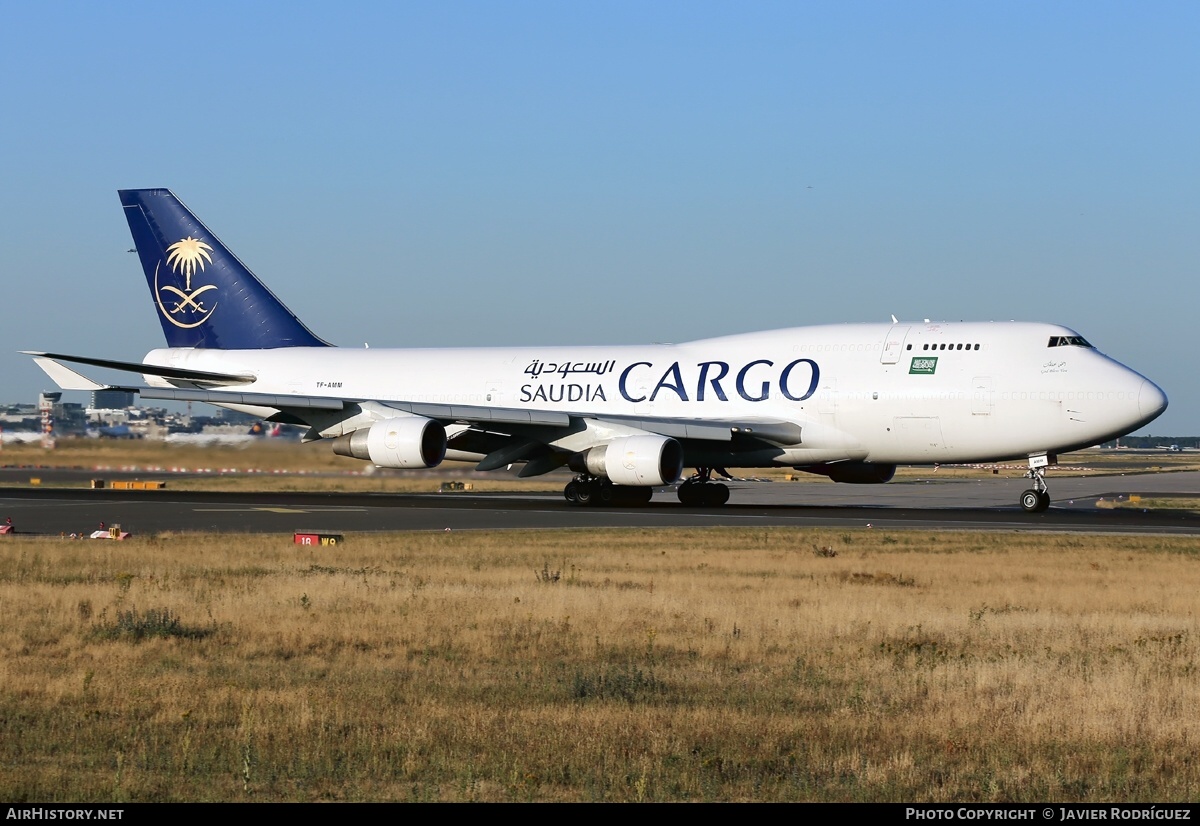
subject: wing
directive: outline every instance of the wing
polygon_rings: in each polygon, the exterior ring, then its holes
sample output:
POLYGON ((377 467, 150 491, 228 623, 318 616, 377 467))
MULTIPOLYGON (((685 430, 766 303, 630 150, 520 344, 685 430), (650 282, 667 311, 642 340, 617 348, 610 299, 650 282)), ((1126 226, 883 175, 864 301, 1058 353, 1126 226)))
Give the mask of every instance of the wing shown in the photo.
POLYGON ((737 464, 729 459, 742 452, 770 450, 801 444, 802 427, 794 422, 762 418, 717 420, 576 413, 545 410, 336 397, 257 393, 225 388, 253 382, 254 376, 216 373, 48 353, 26 352, 63 390, 120 390, 133 392, 148 400, 197 401, 228 407, 256 409, 266 420, 308 426, 305 441, 327 438, 341 439, 398 417, 417 417, 438 422, 446 429, 448 457, 476 461, 478 470, 493 470, 515 463, 525 463, 521 476, 539 475, 567 464, 571 457, 619 438, 653 436, 680 441, 686 453, 717 456, 713 464, 737 464), (179 387, 101 384, 66 366, 62 361, 158 376, 179 387))

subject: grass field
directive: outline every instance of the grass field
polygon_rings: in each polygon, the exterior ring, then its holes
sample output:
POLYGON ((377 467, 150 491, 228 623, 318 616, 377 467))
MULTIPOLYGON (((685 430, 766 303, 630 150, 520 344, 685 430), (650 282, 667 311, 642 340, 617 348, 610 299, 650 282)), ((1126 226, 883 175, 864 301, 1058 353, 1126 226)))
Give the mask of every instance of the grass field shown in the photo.
POLYGON ((0 538, 0 798, 11 801, 284 800, 455 800, 1195 801, 1200 794, 1200 684, 1198 677, 1200 549, 1193 538, 746 529, 573 531, 352 535, 337 549, 299 548, 276 536, 162 536, 118 544, 0 538))
POLYGON ((148 441, 80 439, 62 439, 56 449, 48 451, 35 444, 6 445, 0 455, 0 466, 29 467, 31 479, 37 477, 39 468, 60 467, 92 469, 98 479, 113 471, 139 471, 156 474, 171 470, 188 471, 168 480, 169 487, 177 490, 376 492, 408 493, 436 491, 442 482, 469 480, 476 490, 537 491, 561 490, 566 480, 560 475, 531 479, 518 479, 513 472, 471 473, 473 465, 447 461, 437 468, 425 471, 401 471, 374 469, 369 463, 333 454, 328 443, 311 443, 266 439, 239 445, 216 444, 205 446, 148 441))

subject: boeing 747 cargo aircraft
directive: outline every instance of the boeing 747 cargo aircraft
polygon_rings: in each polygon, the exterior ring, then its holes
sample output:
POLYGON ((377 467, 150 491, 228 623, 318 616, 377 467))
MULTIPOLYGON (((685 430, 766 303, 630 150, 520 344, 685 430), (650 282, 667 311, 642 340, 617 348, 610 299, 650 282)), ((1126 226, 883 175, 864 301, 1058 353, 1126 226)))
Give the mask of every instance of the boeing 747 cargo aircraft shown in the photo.
POLYGON ((1054 324, 1020 322, 835 324, 732 335, 672 345, 429 349, 365 349, 334 347, 315 335, 168 189, 120 191, 119 195, 168 347, 150 351, 141 363, 37 352, 34 359, 65 390, 108 388, 64 365, 63 361, 139 373, 146 384, 128 387, 145 399, 201 401, 308 428, 305 440, 330 440, 334 452, 390 468, 430 468, 447 458, 474 462, 480 471, 521 464, 520 476, 534 476, 564 467, 576 472, 563 493, 575 505, 646 503, 656 487, 678 484, 678 499, 687 506, 719 506, 729 499, 729 487, 715 480, 724 468, 790 467, 847 483, 884 483, 903 465, 1027 460, 1030 483, 1019 504, 1030 513, 1045 510, 1050 502, 1044 475, 1058 454, 1108 441, 1142 427, 1164 412, 1167 397, 1153 382, 1094 348, 1077 331, 1054 324))

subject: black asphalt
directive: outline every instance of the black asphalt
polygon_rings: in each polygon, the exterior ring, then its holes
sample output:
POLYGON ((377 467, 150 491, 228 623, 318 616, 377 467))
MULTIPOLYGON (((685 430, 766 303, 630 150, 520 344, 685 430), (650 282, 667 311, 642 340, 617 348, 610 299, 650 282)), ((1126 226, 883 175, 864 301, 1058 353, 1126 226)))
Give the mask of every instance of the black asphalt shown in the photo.
POLYGON ((252 532, 256 533, 466 530, 553 528, 754 526, 828 527, 871 527, 881 529, 1023 530, 1111 533, 1122 532, 1200 535, 1200 519, 1191 513, 1055 506, 1043 514, 1026 514, 1017 507, 941 507, 919 486, 911 486, 913 506, 838 506, 780 503, 731 504, 712 510, 682 507, 670 491, 659 492, 649 507, 583 508, 568 505, 560 495, 452 493, 434 494, 288 493, 243 493, 104 490, 0 487, 0 523, 10 517, 17 532, 54 535, 94 531, 102 521, 138 534, 179 531, 252 532))

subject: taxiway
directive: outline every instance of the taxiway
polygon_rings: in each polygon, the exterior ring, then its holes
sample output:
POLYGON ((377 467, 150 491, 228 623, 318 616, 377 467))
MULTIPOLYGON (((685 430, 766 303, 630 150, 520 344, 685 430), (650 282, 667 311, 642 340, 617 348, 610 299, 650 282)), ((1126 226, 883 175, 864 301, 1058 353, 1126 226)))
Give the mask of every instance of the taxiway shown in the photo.
POLYGON ((871 486, 812 483, 734 483, 731 504, 716 509, 684 508, 669 488, 659 491, 647 507, 573 508, 558 494, 504 493, 378 494, 290 492, 239 493, 160 491, 127 491, 10 487, 0 488, 0 520, 10 517, 19 533, 58 535, 95 530, 100 522, 119 524, 136 535, 169 531, 264 532, 317 531, 339 533, 420 530, 496 530, 500 529, 723 526, 870 527, 881 529, 1032 530, 1109 533, 1130 532, 1200 535, 1200 517, 1185 511, 1105 506, 1135 496, 1200 498, 1200 471, 1057 478, 1051 481, 1054 505, 1043 514, 1026 514, 1015 504, 1024 479, 929 479, 871 486))

